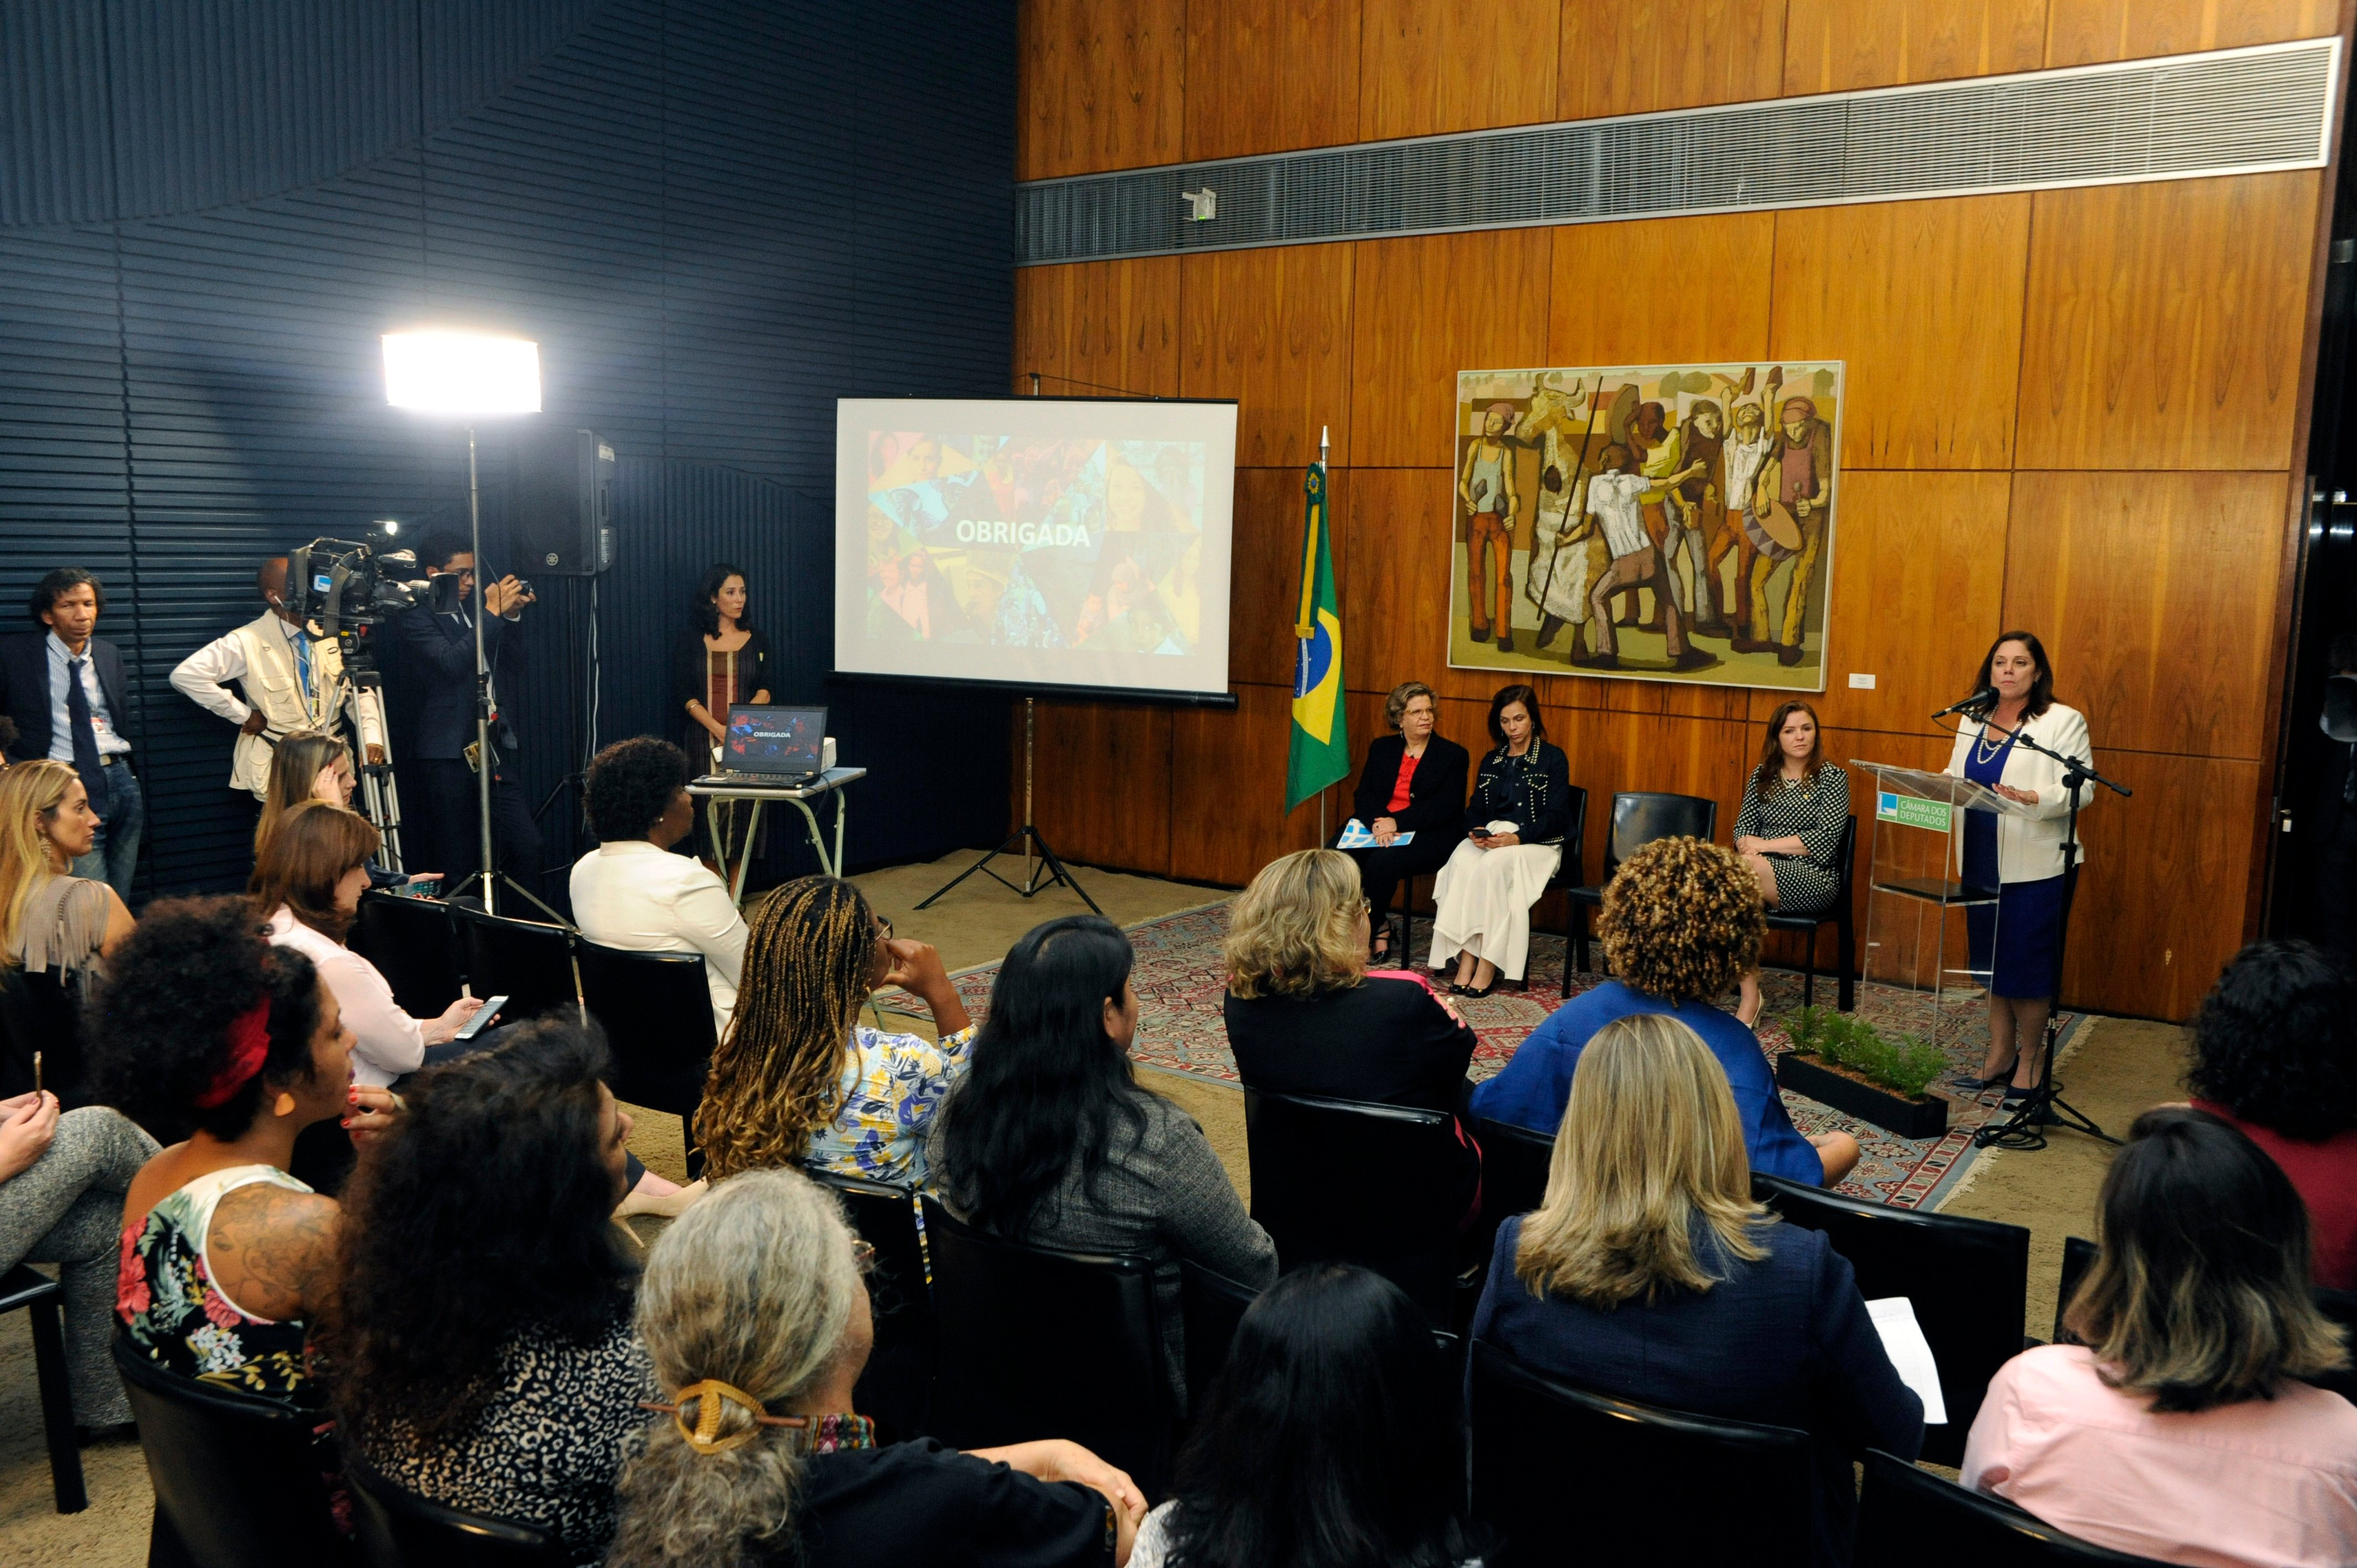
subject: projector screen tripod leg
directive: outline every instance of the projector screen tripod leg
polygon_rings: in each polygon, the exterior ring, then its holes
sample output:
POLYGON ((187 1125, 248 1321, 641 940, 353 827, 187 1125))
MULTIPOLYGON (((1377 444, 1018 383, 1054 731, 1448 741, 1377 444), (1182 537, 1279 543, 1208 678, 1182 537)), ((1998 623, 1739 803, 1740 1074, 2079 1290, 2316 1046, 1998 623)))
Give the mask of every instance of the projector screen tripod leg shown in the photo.
POLYGON ((1102 917, 1104 913, 1056 855, 1032 821, 1036 703, 1033 698, 1026 697, 1024 823, 1003 843, 915 907, 926 909, 975 873, 985 873, 1027 899, 1059 884, 1070 886, 1093 912, 1102 917), (1017 885, 991 868, 991 861, 1013 852, 1019 843, 1025 858, 1024 881, 1017 885), (1042 868, 1049 874, 1043 882, 1039 874, 1042 868))

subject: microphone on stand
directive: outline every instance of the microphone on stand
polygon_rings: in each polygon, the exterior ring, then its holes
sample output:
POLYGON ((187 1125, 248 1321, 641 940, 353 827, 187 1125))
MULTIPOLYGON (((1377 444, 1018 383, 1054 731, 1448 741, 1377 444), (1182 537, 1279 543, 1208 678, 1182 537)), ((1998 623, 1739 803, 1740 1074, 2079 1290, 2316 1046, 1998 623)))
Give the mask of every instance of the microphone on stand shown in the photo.
POLYGON ((1956 714, 1980 710, 1983 715, 1995 703, 1998 695, 1994 688, 1985 685, 1971 696, 1939 711, 1930 717, 1936 719, 1956 714))

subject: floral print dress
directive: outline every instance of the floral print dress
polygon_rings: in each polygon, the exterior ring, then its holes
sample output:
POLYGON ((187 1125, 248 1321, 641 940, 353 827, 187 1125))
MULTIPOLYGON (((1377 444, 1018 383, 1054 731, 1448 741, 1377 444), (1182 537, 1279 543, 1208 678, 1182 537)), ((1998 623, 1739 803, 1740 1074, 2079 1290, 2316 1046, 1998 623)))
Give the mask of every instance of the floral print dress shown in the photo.
POLYGON ((206 1236, 218 1204, 231 1190, 261 1182, 305 1194, 313 1189, 273 1166, 254 1164, 208 1173, 164 1198, 143 1219, 126 1224, 122 1238, 117 1313, 131 1340, 153 1360, 177 1374, 311 1409, 325 1405, 325 1391, 310 1374, 304 1323, 257 1318, 242 1311, 210 1278, 205 1258, 206 1236))
POLYGON ((970 1026, 931 1044, 917 1035, 888 1033, 863 1025, 855 1028, 851 1058, 843 1079, 845 1099, 832 1123, 813 1134, 804 1163, 833 1174, 900 1185, 921 1185, 927 1175, 925 1146, 939 1103, 970 1062, 976 1028, 970 1026))

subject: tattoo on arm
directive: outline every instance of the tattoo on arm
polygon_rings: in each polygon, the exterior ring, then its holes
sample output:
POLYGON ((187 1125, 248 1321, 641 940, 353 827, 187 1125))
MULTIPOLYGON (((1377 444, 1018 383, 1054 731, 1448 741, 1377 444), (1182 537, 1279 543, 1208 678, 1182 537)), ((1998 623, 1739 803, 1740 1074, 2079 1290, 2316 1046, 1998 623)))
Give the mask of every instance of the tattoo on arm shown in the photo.
POLYGON ((217 1283, 245 1311, 273 1319, 309 1318, 324 1303, 334 1268, 339 1208, 332 1198, 258 1185, 230 1194, 216 1212, 207 1240, 207 1254, 217 1283))

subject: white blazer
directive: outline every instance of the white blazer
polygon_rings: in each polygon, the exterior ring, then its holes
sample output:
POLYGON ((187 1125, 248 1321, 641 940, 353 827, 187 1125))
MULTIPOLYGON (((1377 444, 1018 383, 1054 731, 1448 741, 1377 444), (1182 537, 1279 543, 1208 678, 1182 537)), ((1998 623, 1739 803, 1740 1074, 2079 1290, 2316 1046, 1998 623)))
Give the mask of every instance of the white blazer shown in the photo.
MULTIPOLYGON (((2008 754, 1999 782, 2039 794, 2039 803, 2025 816, 1996 816, 1999 876, 2004 883, 2034 882, 2060 875, 2063 869, 2061 855, 2071 802, 2070 792, 2063 789, 2061 765, 2017 743, 2008 754)), ((2077 710, 2054 703, 2042 714, 2018 726, 2021 734, 2063 754, 2093 765, 2086 722, 2077 710)), ((1959 731, 1946 774, 1962 778, 1970 751, 1985 732, 1982 721, 1967 718, 1959 731)), ((1964 843, 1963 811, 1957 811, 1954 836, 1960 870, 1964 843)), ((2096 793, 2090 782, 2080 787, 2078 803, 2083 812, 2096 793)), ((2078 846, 2078 861, 2084 864, 2083 839, 2078 846)))
POLYGON ((605 946, 638 950, 700 952, 704 956, 716 1031, 724 1038, 734 1009, 748 931, 725 883, 694 858, 667 852, 642 839, 606 843, 579 858, 570 875, 570 897, 580 934, 605 946))

